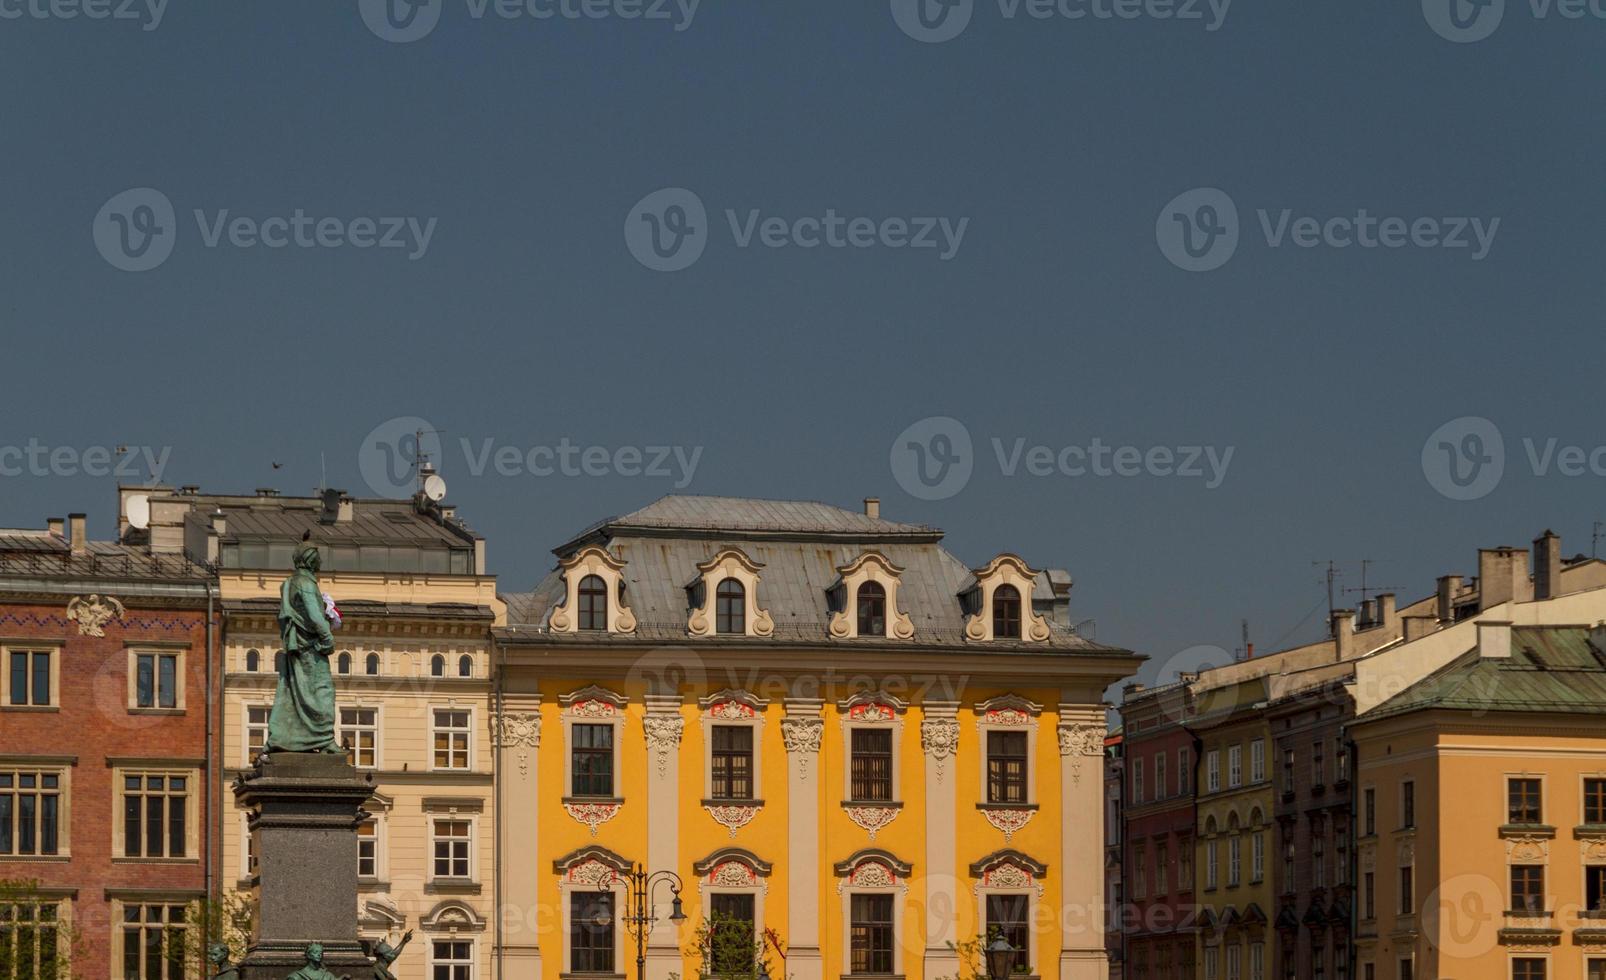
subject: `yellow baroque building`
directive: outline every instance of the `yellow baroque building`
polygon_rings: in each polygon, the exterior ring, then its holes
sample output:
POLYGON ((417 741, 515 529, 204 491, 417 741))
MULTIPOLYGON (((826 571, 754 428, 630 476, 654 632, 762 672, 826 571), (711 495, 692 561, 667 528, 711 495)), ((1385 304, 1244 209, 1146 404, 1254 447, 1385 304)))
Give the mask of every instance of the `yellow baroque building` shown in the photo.
POLYGON ((1005 553, 972 570, 943 548, 938 529, 883 520, 873 499, 862 513, 813 503, 674 496, 592 527, 556 549, 557 566, 532 594, 508 597, 508 623, 494 630, 498 668, 492 702, 498 759, 496 920, 488 924, 497 975, 522 980, 636 976, 637 945, 628 923, 628 875, 634 867, 676 874, 689 922, 669 923, 669 888, 653 893, 657 921, 643 935, 646 977, 695 976, 705 968, 696 946, 699 927, 716 914, 747 924, 745 935, 766 946, 771 977, 937 977, 961 971, 952 945, 994 930, 1025 951, 1017 972, 1045 980, 1104 980, 1102 755, 1106 728, 1103 690, 1135 669, 1139 657, 1080 638, 1069 625, 1070 576, 1005 553))

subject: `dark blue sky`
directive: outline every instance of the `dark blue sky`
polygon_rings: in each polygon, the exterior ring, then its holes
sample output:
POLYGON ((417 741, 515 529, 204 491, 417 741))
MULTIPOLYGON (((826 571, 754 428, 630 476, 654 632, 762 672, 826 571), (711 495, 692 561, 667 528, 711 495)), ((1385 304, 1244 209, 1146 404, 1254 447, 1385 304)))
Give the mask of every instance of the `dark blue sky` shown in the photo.
MULTIPOLYGON (((1606 443, 1600 420, 1606 135, 1599 87, 1606 21, 1516 0, 1487 39, 1452 44, 1415 3, 1295 4, 1237 0, 1214 32, 1201 20, 1033 17, 1009 0, 976 0, 967 29, 947 43, 922 43, 901 32, 886 1, 790 3, 703 0, 692 22, 475 16, 470 0, 446 0, 428 36, 393 44, 366 27, 356 2, 297 0, 268 4, 172 0, 159 23, 32 16, 25 0, 6 0, 0 30, 5 126, 3 447, 171 446, 164 480, 222 489, 313 489, 324 453, 330 484, 366 493, 357 447, 387 418, 419 415, 439 429, 452 501, 490 540, 492 563, 507 589, 527 589, 550 564, 548 549, 585 524, 674 490, 675 478, 474 473, 460 445, 704 447, 688 492, 815 498, 845 505, 879 494, 885 516, 945 526, 954 551, 977 565, 1002 548, 1074 572, 1076 617, 1096 619, 1098 637, 1166 660, 1196 644, 1233 647, 1245 616, 1258 647, 1320 635, 1318 560, 1378 559, 1372 579, 1419 596, 1445 571, 1472 572, 1475 546, 1527 542, 1548 525, 1581 551, 1605 508, 1606 475, 1536 474, 1522 440, 1592 449, 1606 443), (1222 485, 1176 476, 1004 475, 992 441, 1031 446, 1233 447, 1222 485), (943 218, 966 223, 958 249, 741 246, 734 231, 757 213, 765 218, 943 218), (901 430, 932 415, 960 419, 975 442, 970 483, 944 500, 917 500, 896 481, 888 456, 901 430), (359 218, 435 220, 427 249, 241 246, 200 228, 244 216, 263 231, 298 211, 361 239, 359 218), (1435 490, 1421 461, 1430 432, 1460 416, 1487 418, 1504 438, 1504 477, 1477 500, 1453 501, 1435 490), (642 198, 665 187, 689 189, 706 208, 704 254, 682 272, 652 271, 634 257, 623 232, 642 198), (1237 208, 1237 250, 1214 271, 1184 271, 1161 251, 1156 227, 1180 227, 1167 204, 1194 188, 1219 188, 1237 208), (172 256, 146 272, 123 271, 98 252, 108 200, 142 186, 159 190, 174 207, 172 256), (1475 247, 1297 247, 1292 222, 1361 212, 1461 232, 1475 247), (1481 259, 1470 228, 1500 219, 1481 259), (1288 208, 1290 232, 1271 245, 1258 212, 1275 227, 1288 208)), ((22 468, 0 479, 0 524, 37 526, 47 515, 87 509, 94 531, 109 532, 116 480, 22 468)))

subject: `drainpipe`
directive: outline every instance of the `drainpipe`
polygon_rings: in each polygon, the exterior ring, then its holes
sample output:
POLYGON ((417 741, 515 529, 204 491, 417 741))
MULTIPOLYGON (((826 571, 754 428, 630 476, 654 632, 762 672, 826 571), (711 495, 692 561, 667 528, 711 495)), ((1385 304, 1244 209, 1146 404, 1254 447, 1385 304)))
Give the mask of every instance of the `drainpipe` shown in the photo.
POLYGON ((1348 975, 1352 978, 1356 977, 1358 968, 1355 937, 1359 920, 1361 884, 1359 876, 1358 833, 1359 800, 1360 790, 1358 745, 1350 735, 1347 725, 1342 730, 1348 748, 1350 772, 1349 814, 1348 832, 1350 836, 1348 881, 1351 885, 1349 902, 1350 906, 1350 940, 1345 951, 1349 961, 1348 975))
POLYGON ((213 665, 215 650, 214 630, 215 596, 212 580, 208 576, 205 587, 207 596, 205 674, 207 700, 205 742, 206 753, 204 805, 205 809, 204 832, 204 870, 206 895, 210 901, 221 897, 216 893, 214 854, 214 814, 221 811, 215 807, 214 797, 221 784, 218 771, 221 760, 214 758, 215 732, 220 726, 216 720, 222 706, 221 692, 214 692, 213 665))
POLYGON ((493 867, 495 923, 494 941, 495 945, 495 980, 504 980, 503 889, 503 840, 506 817, 503 804, 503 787, 500 763, 500 729, 504 708, 503 686, 504 666, 502 645, 497 641, 493 632, 491 639, 493 650, 493 696, 494 710, 491 759, 492 763, 495 838, 493 844, 493 867))

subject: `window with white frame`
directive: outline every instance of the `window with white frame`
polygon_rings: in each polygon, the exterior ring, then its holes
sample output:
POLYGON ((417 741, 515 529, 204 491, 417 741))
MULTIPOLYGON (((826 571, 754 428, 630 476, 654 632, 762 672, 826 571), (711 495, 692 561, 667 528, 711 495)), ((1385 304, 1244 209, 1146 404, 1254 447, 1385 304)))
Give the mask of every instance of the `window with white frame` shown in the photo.
POLYGON ((475 973, 474 944, 470 941, 453 938, 451 939, 434 939, 431 943, 431 980, 473 980, 475 973))
POLYGON ((1241 965, 1242 947, 1236 943, 1226 946, 1226 968, 1227 980, 1241 980, 1241 965))
POLYGON ((1264 832, 1256 830, 1251 839, 1251 882, 1259 882, 1264 879, 1265 859, 1265 841, 1264 832))
POLYGON ((1213 889, 1217 887, 1219 870, 1218 859, 1218 841, 1210 840, 1206 845, 1206 889, 1213 889))
POLYGON ((896 936, 893 894, 881 892, 862 893, 856 892, 850 895, 850 944, 851 972, 854 976, 875 975, 892 975, 894 971, 896 936))
POLYGON ((58 656, 55 648, 8 648, 4 649, 5 673, 0 678, 0 684, 4 689, 0 705, 11 708, 42 708, 56 706, 57 700, 58 656))
POLYGON ((57 856, 67 852, 65 837, 69 823, 65 813, 65 777, 62 770, 23 768, 0 768, 0 857, 57 856))
POLYGON ((1166 765, 1166 754, 1162 752, 1155 754, 1153 759, 1154 769, 1153 775, 1155 791, 1154 798, 1158 800, 1165 800, 1169 795, 1168 791, 1166 765))
POLYGON ((1204 968, 1205 980, 1217 980, 1219 973, 1219 965, 1220 951, 1219 947, 1209 947, 1205 949, 1204 968))
POLYGON ((589 797, 608 798, 614 796, 615 725, 609 724, 574 723, 571 728, 571 795, 575 797, 589 797))
POLYGON ((190 839, 193 829, 190 817, 190 798, 195 781, 191 772, 139 771, 118 771, 118 788, 122 813, 119 825, 121 856, 135 858, 184 858, 190 856, 190 839))
POLYGON ((850 800, 857 802, 892 802, 895 796, 894 777, 893 730, 889 727, 851 727, 850 731, 850 800))
POLYGON ((1325 786, 1324 741, 1319 739, 1312 743, 1311 754, 1311 783, 1313 787, 1325 786))
POLYGON ((1256 739, 1250 742, 1250 782, 1259 783, 1265 779, 1265 744, 1264 739, 1256 739))
POLYGON ((1228 748, 1228 788, 1238 788, 1242 783, 1242 747, 1238 745, 1233 745, 1228 748))
POLYGON ((1241 883, 1241 835, 1236 833, 1229 838, 1228 847, 1228 887, 1235 887, 1241 883))
POLYGON ((1022 893, 1004 893, 1000 894, 987 894, 985 902, 986 934, 991 942, 991 937, 1002 938, 1018 951, 1016 958, 1017 971, 1032 972, 1029 957, 1031 946, 1029 915, 1029 895, 1022 893))
POLYGON ((375 819, 369 818, 357 826, 358 851, 358 878, 369 882, 379 878, 379 847, 378 824, 375 819))
POLYGON ((438 770, 466 770, 470 768, 471 710, 464 708, 436 708, 432 710, 433 734, 433 769, 438 770))
POLYGON ((451 818, 434 818, 431 823, 432 864, 431 877, 436 880, 449 879, 467 881, 472 879, 472 862, 473 826, 470 820, 451 818))
POLYGON ((255 841, 249 827, 250 817, 249 812, 240 812, 241 853, 241 879, 248 881, 256 876, 259 870, 259 865, 255 847, 255 841))
POLYGON ((1162 896, 1168 894, 1170 890, 1169 879, 1169 848, 1166 843, 1161 842, 1156 845, 1155 873, 1156 877, 1156 894, 1162 896))
POLYGON ((1264 980, 1265 947, 1263 942, 1250 943, 1249 950, 1249 980, 1264 980))
POLYGON ((1132 775, 1132 802, 1135 806, 1145 803, 1145 791, 1143 759, 1135 757, 1131 759, 1132 775))
POLYGON ((1219 750, 1211 750, 1206 757, 1206 792, 1217 792, 1220 788, 1220 765, 1219 750))
POLYGON ((359 769, 372 769, 378 766, 378 708, 364 706, 341 706, 339 710, 340 727, 339 738, 346 751, 349 763, 359 769))
POLYGON ((570 972, 578 974, 611 974, 615 972, 616 949, 615 926, 615 893, 611 891, 575 891, 570 896, 569 946, 570 960, 570 972))
POLYGON ((266 748, 271 712, 271 705, 249 704, 244 706, 245 716, 245 733, 244 742, 245 754, 244 765, 249 766, 266 748))
POLYGON ((1193 776, 1191 769, 1191 750, 1186 747, 1178 749, 1177 758, 1177 795, 1191 795, 1194 789, 1191 783, 1193 776))
POLYGON ((129 705, 131 709, 152 710, 180 710, 184 707, 182 685, 182 654, 178 652, 134 650, 130 649, 129 705))

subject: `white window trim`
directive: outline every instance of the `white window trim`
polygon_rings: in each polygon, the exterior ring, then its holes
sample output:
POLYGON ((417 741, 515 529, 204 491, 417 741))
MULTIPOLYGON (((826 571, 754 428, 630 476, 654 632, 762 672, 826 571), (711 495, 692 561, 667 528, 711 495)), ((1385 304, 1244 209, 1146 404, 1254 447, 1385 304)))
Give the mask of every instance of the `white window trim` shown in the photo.
POLYGON ((548 617, 548 628, 559 633, 582 633, 579 624, 579 584, 588 576, 595 575, 604 582, 608 590, 608 606, 605 627, 608 634, 630 634, 635 632, 637 625, 636 618, 624 601, 624 579, 622 571, 626 564, 601 547, 589 546, 560 561, 565 587, 564 603, 553 608, 548 617))
POLYGON ((1265 780, 1265 741, 1262 737, 1250 741, 1250 783, 1258 783, 1265 780))
POLYGON ((1177 774, 1178 796, 1192 795, 1194 788, 1190 785, 1185 785, 1183 781, 1192 779, 1191 766, 1191 750, 1186 747, 1180 747, 1177 752, 1178 767, 1177 774))
POLYGON ((1169 795, 1169 789, 1167 767, 1167 753, 1163 752, 1154 753, 1153 762, 1153 777, 1155 785, 1155 791, 1154 800, 1159 801, 1167 799, 1169 795))
POLYGON ((1035 808, 1038 804, 1038 759, 1037 746, 1042 706, 1013 694, 1006 694, 975 704, 978 753, 978 799, 984 808, 1035 808), (1026 802, 1017 804, 991 803, 988 799, 988 736, 991 731, 1025 731, 1027 748, 1026 802))
MULTIPOLYGON (((359 873, 358 880, 360 885, 370 886, 388 881, 387 813, 384 808, 376 808, 369 811, 369 818, 366 822, 372 822, 375 829, 374 839, 375 843, 375 874, 371 876, 364 876, 359 873)), ((471 841, 477 841, 477 834, 471 829, 471 841)), ((471 860, 473 859, 474 847, 471 842, 471 860)), ((433 861, 432 849, 429 858, 433 861)), ((438 814, 430 814, 432 819, 438 814)))
POLYGON ((1233 744, 1227 748, 1227 788, 1233 789, 1243 786, 1243 756, 1241 744, 1233 744))
MULTIPOLYGON (((55 640, 0 642, 0 710, 23 712, 59 711, 61 702, 60 671, 64 642, 55 640), (35 653, 48 653, 50 657, 50 702, 46 705, 11 705, 11 677, 10 660, 12 652, 35 653)), ((32 678, 32 666, 30 662, 29 671, 32 678)))
POLYGON ((427 851, 426 856, 426 882, 433 883, 479 885, 482 877, 480 873, 479 815, 474 813, 449 812, 442 810, 427 810, 425 814, 427 851), (453 840, 457 838, 438 838, 436 832, 437 822, 460 822, 469 824, 468 847, 469 876, 465 877, 459 876, 443 876, 435 874, 435 845, 438 839, 453 840))
POLYGON ((480 945, 478 939, 455 930, 445 933, 426 933, 424 937, 426 948, 426 977, 433 977, 436 962, 433 944, 438 941, 444 942, 467 943, 470 947, 470 980, 478 980, 480 973, 480 945))
MULTIPOLYGON (((976 890, 977 900, 977 918, 983 924, 982 935, 987 933, 986 922, 987 898, 993 896, 1025 895, 1027 902, 1027 919, 1028 947, 1024 963, 1030 976, 1040 976, 1041 963, 1038 937, 1041 930, 1034 925, 1038 920, 1037 904, 1041 897, 1040 888, 998 887, 985 887, 978 884, 976 890)), ((902 973, 901 966, 896 972, 902 973)))
POLYGON ((701 576, 702 605, 690 610, 688 618, 688 633, 695 637, 715 637, 730 635, 744 635, 750 637, 767 637, 773 635, 774 625, 770 612, 760 607, 758 596, 761 579, 759 570, 763 565, 751 559, 739 549, 727 548, 697 566, 701 576), (718 586, 728 577, 742 584, 744 591, 744 632, 740 634, 722 634, 718 632, 718 586))
POLYGON ((267 708, 271 712, 272 702, 258 699, 241 702, 240 725, 240 741, 241 767, 248 768, 254 763, 250 756, 250 709, 255 708, 267 708))
POLYGON ((250 864, 251 835, 249 827, 251 813, 242 809, 239 813, 239 881, 243 883, 251 880, 252 876, 250 864))
POLYGON ((904 951, 905 943, 906 902, 908 887, 907 881, 894 871, 895 883, 887 886, 852 885, 852 875, 859 869, 856 865, 852 872, 840 880, 838 888, 841 909, 842 963, 840 977, 854 976, 852 969, 852 896, 859 894, 889 894, 893 896, 893 976, 906 976, 904 951))
POLYGON ((605 891, 613 893, 615 955, 614 972, 605 976, 624 976, 627 971, 627 964, 633 965, 633 959, 627 959, 627 931, 619 920, 625 912, 627 896, 625 883, 617 871, 610 869, 611 877, 607 880, 588 882, 570 880, 570 871, 560 872, 559 882, 561 918, 559 924, 561 948, 560 974, 566 976, 573 973, 571 944, 572 898, 575 893, 605 891))
POLYGON ((1135 756, 1131 759, 1132 776, 1131 783, 1132 801, 1133 805, 1143 805, 1146 801, 1145 771, 1142 758, 1135 756))
POLYGON ((201 770, 195 768, 152 766, 118 766, 113 769, 113 811, 112 828, 113 848, 111 857, 114 862, 132 862, 156 864, 199 864, 201 860, 200 849, 200 815, 199 797, 201 781, 201 770), (160 857, 126 856, 126 844, 123 815, 126 790, 125 779, 134 775, 143 776, 183 777, 186 781, 185 808, 186 852, 184 857, 164 856, 160 857))
POLYGON ((477 764, 478 709, 476 705, 461 702, 454 699, 444 703, 430 703, 427 708, 429 723, 429 740, 427 748, 430 772, 453 773, 475 772, 477 764), (468 712, 467 741, 467 767, 436 766, 434 745, 436 733, 443 731, 453 731, 457 729, 443 729, 436 725, 436 711, 464 711, 468 712))
MULTIPOLYGON (((1509 822, 1509 797, 1510 781, 1516 779, 1537 779, 1540 783, 1540 825, 1550 824, 1551 808, 1547 773, 1530 771, 1508 771, 1503 774, 1499 784, 1502 795, 1499 812, 1506 816, 1505 822, 1509 822)), ((1580 793, 1583 786, 1580 780, 1580 793)))
POLYGON ((736 863, 746 867, 755 883, 750 885, 737 885, 726 883, 714 884, 712 878, 719 870, 718 866, 710 869, 709 874, 699 877, 697 881, 701 899, 701 910, 704 924, 711 922, 713 896, 717 894, 745 894, 753 896, 754 912, 754 940, 760 943, 764 942, 765 920, 765 900, 768 890, 768 880, 764 873, 747 862, 729 858, 719 864, 736 863))
POLYGON ((171 715, 182 714, 186 711, 187 665, 187 648, 169 647, 156 647, 145 645, 131 645, 126 648, 127 656, 127 711, 132 714, 148 714, 171 715), (138 658, 142 655, 152 655, 158 658, 158 667, 153 678, 155 700, 160 703, 159 670, 159 657, 175 656, 175 678, 174 707, 139 707, 138 702, 138 689, 137 678, 138 658))
POLYGON ((1207 752, 1205 761, 1206 777, 1206 793, 1212 793, 1219 791, 1221 787, 1220 749, 1212 749, 1207 752))
MULTIPOLYGON (((370 766, 363 766, 353 762, 353 766, 360 771, 380 771, 384 769, 385 721, 385 705, 383 701, 356 700, 344 703, 336 702, 336 734, 338 743, 343 730, 340 720, 340 711, 347 708, 365 710, 371 709, 375 711, 374 730, 374 764, 370 766)), ((474 730, 475 719, 471 716, 469 734, 469 771, 473 771, 474 755, 474 730)), ((434 706, 431 705, 431 741, 429 747, 431 762, 433 766, 433 740, 434 706)))
MULTIPOLYGON (((752 797, 747 800, 718 800, 724 802, 762 804, 764 800, 762 773, 764 714, 770 702, 749 692, 727 689, 699 699, 700 719, 703 742, 704 799, 714 801, 712 765, 714 727, 746 727, 752 730, 752 797)), ((615 757, 615 797, 618 789, 620 733, 616 730, 614 739, 615 757)))
POLYGON ((899 592, 901 569, 879 552, 868 551, 861 554, 850 563, 837 568, 843 594, 842 609, 832 614, 828 623, 828 632, 835 638, 859 638, 858 592, 861 586, 872 581, 882 586, 885 595, 884 638, 895 639, 910 639, 915 635, 912 620, 899 606, 899 592))
POLYGON ((883 692, 861 692, 838 703, 844 757, 842 799, 845 804, 861 804, 869 806, 903 806, 901 755, 904 724, 903 716, 908 703, 883 692), (858 729, 879 729, 891 731, 891 801, 864 801, 852 799, 852 732, 858 729))
MULTIPOLYGON (((563 758, 564 774, 561 798, 566 801, 585 802, 621 802, 623 798, 621 782, 623 778, 622 761, 622 750, 627 700, 623 695, 593 685, 560 697, 563 741, 563 758), (573 729, 576 724, 605 724, 613 726, 613 783, 611 797, 576 797, 573 793, 573 729)), ((755 757, 759 747, 755 744, 755 757)))

